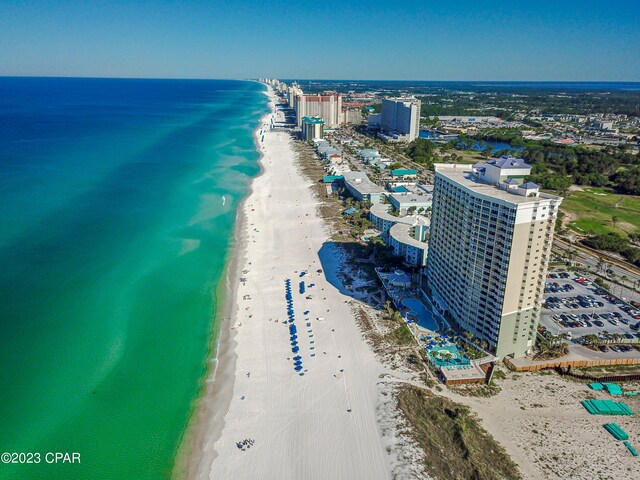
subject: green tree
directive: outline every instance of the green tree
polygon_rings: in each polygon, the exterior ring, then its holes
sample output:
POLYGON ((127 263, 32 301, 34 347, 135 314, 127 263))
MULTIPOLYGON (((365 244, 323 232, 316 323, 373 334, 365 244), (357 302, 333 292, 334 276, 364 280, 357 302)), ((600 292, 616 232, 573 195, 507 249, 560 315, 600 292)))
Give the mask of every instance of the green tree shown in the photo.
POLYGON ((598 335, 594 334, 589 334, 584 337, 584 344, 590 346, 597 346, 601 344, 602 340, 598 335))
POLYGON ((491 157, 493 152, 493 150, 491 146, 488 146, 484 148, 481 154, 483 158, 487 159, 491 157))

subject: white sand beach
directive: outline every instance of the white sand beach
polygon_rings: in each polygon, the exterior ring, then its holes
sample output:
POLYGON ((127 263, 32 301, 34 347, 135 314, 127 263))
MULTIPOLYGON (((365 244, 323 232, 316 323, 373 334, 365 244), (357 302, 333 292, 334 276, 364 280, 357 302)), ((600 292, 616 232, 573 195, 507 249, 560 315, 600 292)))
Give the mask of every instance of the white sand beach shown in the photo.
MULTIPOLYGON (((521 373, 509 372, 506 380, 498 382, 502 390, 496 395, 488 398, 476 397, 464 397, 444 389, 442 394, 457 402, 468 405, 478 415, 487 431, 504 446, 507 452, 519 466, 524 478, 528 480, 540 480, 565 479, 588 480, 596 478, 636 478, 637 459, 629 453, 623 443, 614 439, 603 427, 603 423, 616 422, 629 434, 632 444, 636 444, 640 434, 640 424, 635 417, 607 416, 590 415, 579 402, 587 398, 610 399, 626 402, 636 413, 640 407, 640 400, 636 397, 613 397, 604 392, 595 392, 589 389, 586 384, 561 377, 554 373, 521 373)), ((626 384, 624 389, 637 390, 637 384, 626 384)))
POLYGON ((244 218, 242 224, 245 248, 240 247, 237 265, 239 285, 235 290, 234 307, 228 324, 223 326, 214 388, 201 400, 197 421, 206 426, 197 436, 186 468, 189 478, 233 479, 389 479, 392 461, 376 423, 376 408, 379 399, 378 378, 385 370, 364 340, 348 303, 349 298, 339 292, 336 273, 340 257, 330 242, 327 229, 317 212, 317 202, 311 191, 311 183, 299 174, 289 134, 267 131, 261 148, 263 173, 253 181, 251 193, 242 207, 244 218), (292 354, 287 316, 284 281, 291 278, 299 351, 292 354), (293 357, 301 355, 304 377, 295 371, 293 357), (254 441, 250 448, 240 449, 236 444, 246 439, 254 441), (299 294, 299 283, 303 279, 307 287, 304 294, 299 294), (301 271, 309 272, 301 278, 301 271))

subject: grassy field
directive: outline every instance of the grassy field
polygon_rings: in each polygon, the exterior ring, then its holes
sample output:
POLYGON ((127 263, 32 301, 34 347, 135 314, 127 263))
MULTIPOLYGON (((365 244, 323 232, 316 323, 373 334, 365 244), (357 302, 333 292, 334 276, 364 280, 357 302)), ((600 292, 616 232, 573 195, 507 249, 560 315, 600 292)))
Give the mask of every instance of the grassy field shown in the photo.
POLYGON ((473 150, 459 150, 455 149, 447 152, 442 152, 442 150, 438 150, 438 154, 442 157, 452 154, 455 154, 463 157, 462 160, 456 163, 469 164, 474 164, 481 161, 485 161, 488 160, 481 156, 480 152, 473 150))
POLYGON ((422 389, 412 386, 404 386, 398 394, 398 403, 411 425, 414 438, 426 452, 426 468, 429 476, 435 479, 460 480, 474 479, 478 480, 521 479, 517 467, 504 450, 481 426, 466 406, 455 403, 448 399, 433 395, 422 389))
POLYGON ((403 324, 393 330, 389 335, 389 339, 398 345, 405 346, 410 344, 415 341, 411 332, 406 324, 403 324))
POLYGON ((611 232, 615 232, 626 236, 627 234, 640 231, 640 197, 634 196, 617 194, 608 189, 598 188, 585 188, 584 191, 573 191, 564 200, 561 206, 561 210, 570 216, 569 228, 580 234, 603 234, 611 232), (613 217, 617 217, 615 223, 613 217))

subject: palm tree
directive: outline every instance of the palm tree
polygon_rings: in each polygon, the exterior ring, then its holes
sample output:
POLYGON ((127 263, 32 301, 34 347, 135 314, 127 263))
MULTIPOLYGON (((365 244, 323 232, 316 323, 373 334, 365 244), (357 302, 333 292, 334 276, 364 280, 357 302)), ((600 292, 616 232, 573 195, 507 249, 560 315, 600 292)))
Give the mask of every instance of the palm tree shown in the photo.
POLYGON ((392 310, 392 305, 390 300, 387 300, 385 303, 385 313, 387 317, 391 317, 393 309, 392 310))
POLYGON ((585 345, 596 346, 600 345, 602 343, 602 339, 596 335, 594 334, 589 334, 584 337, 584 343, 585 345))
POLYGON ((615 228, 619 220, 619 217, 616 215, 612 215, 611 220, 614 227, 615 228))

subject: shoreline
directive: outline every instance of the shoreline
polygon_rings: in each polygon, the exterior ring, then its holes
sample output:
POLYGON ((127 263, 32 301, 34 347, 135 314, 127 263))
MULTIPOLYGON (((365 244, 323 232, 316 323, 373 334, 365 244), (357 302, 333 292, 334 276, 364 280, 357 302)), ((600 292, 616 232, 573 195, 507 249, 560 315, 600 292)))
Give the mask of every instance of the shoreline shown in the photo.
POLYGON ((219 310, 213 314, 214 322, 206 363, 207 367, 201 381, 201 385, 176 454, 170 478, 181 479, 206 478, 212 465, 218 454, 213 447, 222 432, 233 394, 237 356, 236 351, 237 343, 235 339, 237 333, 232 327, 232 319, 236 317, 238 312, 237 295, 242 274, 242 268, 247 259, 248 241, 248 219, 244 208, 254 192, 255 181, 265 173, 264 161, 265 151, 260 142, 259 133, 268 119, 275 111, 275 105, 271 87, 265 85, 266 89, 262 93, 267 96, 269 112, 258 119, 258 127, 253 132, 260 170, 249 182, 246 194, 238 204, 233 239, 230 245, 230 257, 224 273, 225 282, 220 283, 216 291, 216 305, 220 306, 219 310))
MULTIPOLYGON (((262 173, 254 178, 251 193, 243 205, 243 232, 247 235, 244 254, 237 256, 236 272, 241 271, 244 281, 235 290, 233 313, 225 327, 232 347, 219 355, 219 372, 226 371, 235 378, 216 374, 224 384, 225 394, 203 399, 195 420, 202 422, 189 441, 188 478, 206 479, 235 478, 277 478, 281 480, 304 478, 311 480, 364 478, 386 480, 392 476, 393 460, 379 423, 380 377, 386 370, 366 341, 338 275, 343 259, 319 211, 319 202, 313 191, 314 180, 305 177, 292 138, 288 132, 266 130, 260 146, 262 173), (297 315, 298 336, 290 335, 284 289, 285 279, 307 283, 307 291, 295 289, 294 307, 297 315), (294 356, 302 361, 302 365, 294 364, 294 356), (225 361, 229 368, 222 371, 225 361)), ((282 112, 275 110, 275 122, 284 120, 282 112)), ((269 98, 275 103, 275 94, 269 89, 269 98)))

